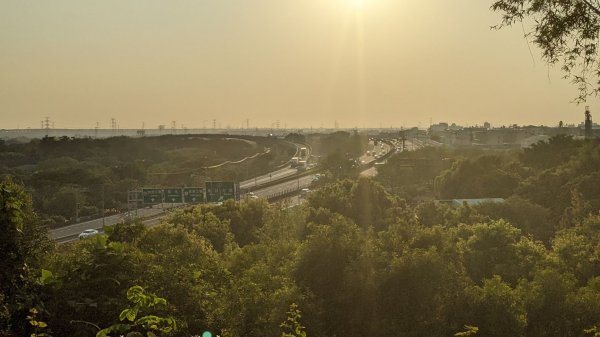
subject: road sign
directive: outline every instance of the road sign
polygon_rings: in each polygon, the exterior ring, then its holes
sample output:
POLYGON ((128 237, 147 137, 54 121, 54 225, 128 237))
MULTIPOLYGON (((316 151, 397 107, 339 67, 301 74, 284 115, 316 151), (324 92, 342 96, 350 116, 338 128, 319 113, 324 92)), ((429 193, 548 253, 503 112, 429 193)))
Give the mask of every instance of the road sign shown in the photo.
POLYGON ((130 190, 132 191, 128 191, 128 201, 131 202, 142 202, 143 200, 143 192, 139 190, 130 190))
POLYGON ((184 202, 189 203, 203 203, 204 201, 204 188, 198 187, 187 187, 183 189, 184 198, 184 202))
POLYGON ((235 200, 236 196, 235 191, 235 186, 234 182, 224 182, 214 181, 212 182, 206 182, 206 198, 207 202, 221 202, 225 200, 231 199, 235 200))
POLYGON ((163 191, 162 189, 154 188, 144 188, 143 190, 142 188, 143 203, 146 204, 157 204, 162 202, 163 198, 163 191))
POLYGON ((183 201, 183 196, 182 189, 180 188, 166 188, 168 189, 164 189, 164 201, 168 203, 182 203, 183 201))

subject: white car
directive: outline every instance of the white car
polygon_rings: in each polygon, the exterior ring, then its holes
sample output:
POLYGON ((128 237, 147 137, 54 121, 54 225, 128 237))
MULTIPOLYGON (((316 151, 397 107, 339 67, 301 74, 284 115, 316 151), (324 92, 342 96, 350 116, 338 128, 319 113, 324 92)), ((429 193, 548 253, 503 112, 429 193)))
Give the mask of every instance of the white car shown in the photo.
POLYGON ((80 236, 78 236, 80 240, 83 239, 99 234, 99 231, 95 229, 87 229, 85 230, 78 235, 80 236))

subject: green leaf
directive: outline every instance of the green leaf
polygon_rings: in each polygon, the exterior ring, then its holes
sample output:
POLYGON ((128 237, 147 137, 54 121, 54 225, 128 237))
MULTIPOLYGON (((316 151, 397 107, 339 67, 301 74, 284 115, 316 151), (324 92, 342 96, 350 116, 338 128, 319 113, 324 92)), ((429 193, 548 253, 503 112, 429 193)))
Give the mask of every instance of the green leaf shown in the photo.
POLYGON ((120 313, 119 318, 120 321, 126 320, 124 319, 127 317, 128 313, 131 309, 125 309, 120 313))
POLYGON ((157 337, 157 335, 150 331, 148 333, 147 331, 147 336, 150 337, 157 337))
POLYGON ((142 333, 138 332, 131 332, 127 334, 126 337, 144 337, 142 333))
POLYGON ((154 298, 154 305, 160 304, 165 305, 167 304, 166 300, 163 298, 158 297, 154 298))
POLYGON ((55 280, 52 272, 48 270, 44 269, 41 269, 41 275, 38 280, 39 284, 43 285, 47 285, 53 283, 55 280))
POLYGON ((110 328, 105 328, 107 329, 103 329, 97 332, 96 337, 108 337, 108 333, 110 332, 110 328))
POLYGON ((129 321, 134 321, 137 315, 137 310, 135 309, 131 309, 133 310, 129 310, 126 316, 129 321))
POLYGON ((144 324, 149 324, 156 323, 160 322, 160 318, 157 316, 153 315, 150 315, 146 316, 139 318, 136 322, 137 325, 144 324))
POLYGON ((135 302, 136 299, 139 303, 139 299, 140 295, 143 295, 144 291, 144 290, 141 286, 137 285, 129 288, 127 292, 127 298, 130 300, 135 302))

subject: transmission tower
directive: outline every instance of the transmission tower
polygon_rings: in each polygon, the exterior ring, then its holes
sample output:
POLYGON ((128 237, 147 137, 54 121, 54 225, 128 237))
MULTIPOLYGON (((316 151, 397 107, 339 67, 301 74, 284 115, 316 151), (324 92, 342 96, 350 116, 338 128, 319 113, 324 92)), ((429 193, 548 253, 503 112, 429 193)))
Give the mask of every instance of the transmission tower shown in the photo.
POLYGON ((54 123, 48 118, 50 117, 45 117, 43 121, 41 121, 41 123, 42 129, 46 130, 46 136, 50 135, 49 134, 49 130, 51 129, 51 126, 53 129, 54 123))

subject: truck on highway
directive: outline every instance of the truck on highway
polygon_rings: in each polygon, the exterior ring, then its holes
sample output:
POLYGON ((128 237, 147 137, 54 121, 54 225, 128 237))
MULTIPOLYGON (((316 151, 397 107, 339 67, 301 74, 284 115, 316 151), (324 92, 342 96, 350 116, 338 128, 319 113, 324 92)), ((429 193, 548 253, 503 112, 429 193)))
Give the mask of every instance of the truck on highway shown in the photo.
POLYGON ((299 162, 298 160, 298 165, 296 167, 298 171, 305 171, 308 167, 307 161, 305 160, 300 160, 299 162))
POLYGON ((307 160, 308 158, 308 149, 305 147, 301 147, 299 151, 299 158, 302 160, 307 160))

